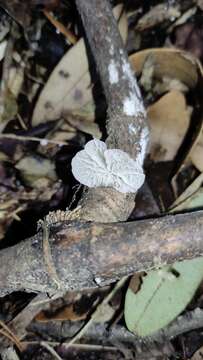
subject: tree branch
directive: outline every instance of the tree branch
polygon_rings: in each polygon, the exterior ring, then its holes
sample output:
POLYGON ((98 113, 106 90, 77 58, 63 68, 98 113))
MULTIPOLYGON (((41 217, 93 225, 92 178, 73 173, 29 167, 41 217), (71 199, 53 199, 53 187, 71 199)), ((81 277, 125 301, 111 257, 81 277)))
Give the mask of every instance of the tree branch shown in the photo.
MULTIPOLYGON (((83 21, 83 23, 95 61, 97 65, 101 81, 108 105, 108 114, 107 129, 108 137, 106 143, 109 148, 117 148, 126 151, 133 159, 139 159, 143 164, 146 149, 148 142, 148 129, 146 121, 146 115, 138 85, 130 66, 117 25, 116 21, 112 13, 112 9, 108 0, 76 0, 76 4, 83 21)), ((89 221, 104 222, 110 222, 123 221, 128 218, 134 207, 134 202, 135 194, 122 194, 111 188, 99 188, 95 189, 89 189, 84 195, 80 204, 81 208, 78 217, 89 221)))
MULTIPOLYGON (((123 276, 138 271, 146 270, 166 264, 171 264, 178 260, 188 259, 203 255, 203 244, 202 240, 203 228, 203 211, 192 213, 168 216, 150 220, 141 220, 136 222, 112 224, 105 224, 69 222, 59 223, 52 227, 50 233, 50 244, 53 261, 60 283, 60 290, 80 290, 110 283, 123 276)), ((14 246, 0 251, 0 295, 14 291, 21 290, 53 293, 57 290, 44 258, 42 242, 42 232, 35 236, 14 246)))

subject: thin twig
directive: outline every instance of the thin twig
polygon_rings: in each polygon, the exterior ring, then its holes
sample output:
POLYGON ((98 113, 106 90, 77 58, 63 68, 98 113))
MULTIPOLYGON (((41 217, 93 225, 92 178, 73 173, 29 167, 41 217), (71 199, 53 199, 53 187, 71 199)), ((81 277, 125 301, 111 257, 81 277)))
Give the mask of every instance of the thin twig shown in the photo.
POLYGON ((23 348, 21 343, 17 336, 9 329, 9 327, 0 320, 0 326, 5 330, 0 329, 0 333, 6 337, 10 340, 17 346, 20 351, 23 351, 23 348))
POLYGON ((80 340, 81 337, 85 334, 88 329, 97 318, 98 316, 105 307, 113 297, 118 290, 124 285, 128 277, 124 277, 119 281, 117 283, 113 289, 102 302, 103 303, 99 304, 89 320, 80 330, 69 342, 66 346, 66 349, 71 346, 75 343, 80 340))
POLYGON ((24 131, 28 130, 28 129, 23 119, 19 113, 17 113, 17 118, 23 130, 26 130, 24 131))
POLYGON ((1 81, 1 88, 0 86, 1 91, 1 95, 5 94, 5 93, 7 89, 7 85, 9 77, 9 73, 12 62, 12 57, 14 45, 14 38, 13 36, 14 30, 16 27, 16 25, 14 21, 12 21, 10 35, 7 44, 6 48, 5 53, 3 64, 2 74, 1 81))
POLYGON ((57 20, 46 10, 44 8, 43 12, 44 14, 47 18, 57 30, 61 33, 66 37, 70 44, 74 44, 76 43, 78 39, 77 38, 73 33, 57 20))
POLYGON ((46 342, 45 341, 41 341, 39 344, 51 353, 54 357, 55 358, 58 360, 63 360, 57 353, 53 348, 53 347, 46 342))
POLYGON ((1 134, 0 135, 0 139, 3 138, 8 139, 12 139, 18 141, 29 141, 40 142, 41 144, 45 144, 45 145, 49 143, 52 144, 58 145, 60 146, 64 146, 68 144, 65 142, 53 140, 50 140, 46 138, 43 138, 28 136, 17 135, 10 133, 3 134, 5 133, 1 134))
MULTIPOLYGON (((99 345, 91 344, 85 343, 87 344, 75 344, 75 343, 70 346, 69 347, 69 343, 65 342, 64 341, 62 345, 61 342, 51 341, 44 341, 44 343, 48 344, 53 347, 61 345, 62 346, 66 349, 69 348, 74 348, 84 350, 108 351, 116 351, 117 353, 118 349, 116 347, 110 346, 99 345)), ((23 341, 22 344, 26 346, 33 345, 39 345, 42 343, 38 341, 23 341)))

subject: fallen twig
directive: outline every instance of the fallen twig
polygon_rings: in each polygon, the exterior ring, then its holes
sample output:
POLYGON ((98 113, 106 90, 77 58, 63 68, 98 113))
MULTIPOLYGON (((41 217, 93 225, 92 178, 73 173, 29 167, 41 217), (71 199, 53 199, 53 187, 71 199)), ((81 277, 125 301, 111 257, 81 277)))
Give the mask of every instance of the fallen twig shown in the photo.
POLYGON ((0 329, 0 333, 6 337, 8 339, 14 343, 21 352, 23 349, 23 347, 21 343, 19 338, 10 330, 8 326, 1 321, 0 320, 0 325, 3 329, 4 330, 0 329))
POLYGON ((62 146, 67 145, 67 143, 62 141, 53 140, 45 138, 36 137, 32 136, 26 136, 18 135, 10 133, 3 133, 1 134, 0 135, 0 139, 9 139, 17 141, 32 141, 41 143, 41 145, 53 144, 55 145, 62 146))
POLYGON ((53 355, 54 358, 58 360, 62 360, 62 358, 61 358, 50 344, 44 341, 41 341, 39 344, 47 350, 48 350, 49 353, 53 355))
MULTIPOLYGON (((203 211, 167 216, 159 218, 126 223, 110 224, 86 223, 65 221, 54 225, 50 228, 49 240, 53 262, 63 290, 77 290, 105 285, 133 272, 147 270, 167 264, 173 263, 178 260, 188 259, 203 255, 203 243, 202 239, 203 229, 203 211)), ((12 247, 0 251, 0 295, 14 291, 21 290, 55 293, 56 289, 55 284, 50 277, 44 257, 42 241, 42 232, 40 231, 37 235, 12 247)))
POLYGON ((50 12, 45 9, 43 11, 44 14, 47 18, 58 31, 59 31, 66 37, 70 44, 75 44, 77 41, 77 37, 66 27, 52 16, 50 12))
POLYGON ((127 279, 124 276, 124 278, 117 282, 116 286, 113 289, 104 299, 101 304, 99 304, 96 308, 96 309, 91 316, 89 320, 80 330, 69 342, 66 346, 66 349, 72 346, 73 344, 78 342, 86 333, 86 332, 91 325, 96 321, 98 316, 101 312, 101 311, 105 311, 105 308, 106 306, 110 301, 118 290, 123 286, 127 279))

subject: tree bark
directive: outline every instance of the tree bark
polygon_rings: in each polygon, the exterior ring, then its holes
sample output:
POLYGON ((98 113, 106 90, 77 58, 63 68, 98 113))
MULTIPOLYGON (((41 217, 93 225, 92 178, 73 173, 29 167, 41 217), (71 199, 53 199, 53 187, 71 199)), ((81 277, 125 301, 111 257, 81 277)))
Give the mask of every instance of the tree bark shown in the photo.
POLYGON ((178 260, 189 259, 203 255, 203 243, 202 239, 203 229, 203 210, 193 213, 174 215, 148 220, 142 220, 135 222, 112 224, 108 224, 69 222, 55 224, 51 230, 49 239, 54 266, 60 282, 60 289, 56 288, 44 257, 41 232, 35 236, 15 246, 6 249, 0 252, 0 294, 21 290, 53 293, 57 291, 78 290, 100 286, 110 283, 125 275, 140 271, 147 270, 167 264, 171 264, 178 260))
MULTIPOLYGON (((76 0, 77 7, 82 19, 84 27, 98 70, 108 106, 107 132, 108 136, 106 143, 109 148, 117 148, 126 152, 134 159, 140 159, 141 165, 143 163, 149 136, 145 110, 139 88, 135 77, 129 63, 127 54, 124 48, 123 44, 110 4, 108 0, 76 0)), ((81 207, 78 216, 80 218, 88 221, 105 222, 112 222, 123 221, 128 218, 134 207, 135 194, 122 194, 111 188, 99 188, 95 189, 89 189, 84 195, 80 203, 81 207)))

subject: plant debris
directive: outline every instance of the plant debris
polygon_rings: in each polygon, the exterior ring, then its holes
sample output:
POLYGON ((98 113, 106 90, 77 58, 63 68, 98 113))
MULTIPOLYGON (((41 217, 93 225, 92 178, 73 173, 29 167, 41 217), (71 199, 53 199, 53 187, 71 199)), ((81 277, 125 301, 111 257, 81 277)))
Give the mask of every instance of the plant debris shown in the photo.
MULTIPOLYGON (((84 221, 91 221, 91 241, 96 242, 100 226, 94 227, 94 219, 107 222, 109 208, 115 199, 119 211, 111 214, 111 223, 122 221, 127 212, 124 203, 129 202, 129 221, 149 220, 169 214, 203 211, 203 110, 202 106, 203 78, 202 62, 203 58, 203 0, 173 0, 112 2, 117 23, 144 101, 150 129, 150 140, 144 164, 145 183, 138 192, 135 205, 133 195, 140 186, 134 186, 137 174, 129 164, 138 153, 143 153, 142 144, 135 149, 137 132, 133 124, 117 126, 116 135, 122 134, 118 141, 110 123, 112 114, 117 118, 117 108, 108 109, 109 98, 105 98, 105 91, 91 44, 84 35, 84 30, 75 3, 68 0, 0 0, 0 62, 1 66, 0 101, 0 231, 1 249, 6 249, 37 233, 41 235, 41 229, 37 229, 37 221, 43 218, 43 236, 49 234, 51 224, 44 219, 47 215, 54 218, 54 231, 58 236, 48 238, 48 249, 41 260, 42 269, 51 264, 52 275, 56 273, 61 254, 56 254, 55 243, 65 236, 62 229, 59 237, 57 230, 63 218, 67 228, 72 226, 72 219, 85 234, 84 221), (104 152, 92 151, 84 156, 89 143, 104 144, 108 131, 110 138, 107 152, 117 151, 127 156, 122 160, 118 155, 114 160, 105 158, 104 152), (79 211, 85 200, 91 203, 95 187, 99 187, 95 207, 87 215, 79 211), (115 140, 121 143, 122 138, 127 139, 127 148, 132 148, 131 158, 127 153, 126 149, 111 145, 115 140), (87 192, 79 182, 93 188, 93 192, 87 192), (71 218, 70 211, 76 209, 75 215, 71 218), (104 201, 105 190, 105 207, 98 210, 104 201), (82 154, 79 164, 73 165, 82 154), (114 194, 110 193, 113 182, 114 194), (116 189, 122 192, 118 196, 116 189)), ((92 281, 98 288, 79 291, 63 291, 40 295, 14 292, 1 298, 0 338, 2 359, 105 359, 185 359, 198 360, 202 358, 203 299, 202 294, 202 257, 165 266, 157 256, 157 268, 152 271, 137 273, 130 279, 130 274, 111 286, 111 267, 108 274, 98 274, 92 281)), ((109 66, 109 82, 115 85, 125 78, 117 72, 117 64, 112 61, 109 66)), ((134 99, 130 91, 123 107, 128 120, 134 112, 134 99)), ((111 45, 111 57, 117 52, 103 28, 100 35, 111 45)), ((39 281, 39 293, 43 287, 43 270, 37 269, 39 281)), ((114 263, 120 272, 120 259, 115 246, 114 263)), ((70 250, 74 242, 81 241, 76 231, 70 239, 70 250)), ((118 101, 124 96, 116 86, 114 94, 118 101)), ((130 68, 123 62, 124 73, 129 76, 130 68)), ((143 176, 139 184, 144 182, 144 175, 141 167, 139 174, 143 176)), ((123 238, 123 253, 128 240, 123 238)), ((83 266, 82 262, 77 275, 79 279, 83 266)), ((174 230, 174 239, 179 235, 174 230)), ((48 271, 46 275, 52 281, 48 271)), ((33 288, 30 282, 29 292, 33 288)), ((75 259, 79 256, 76 250, 75 259)))

